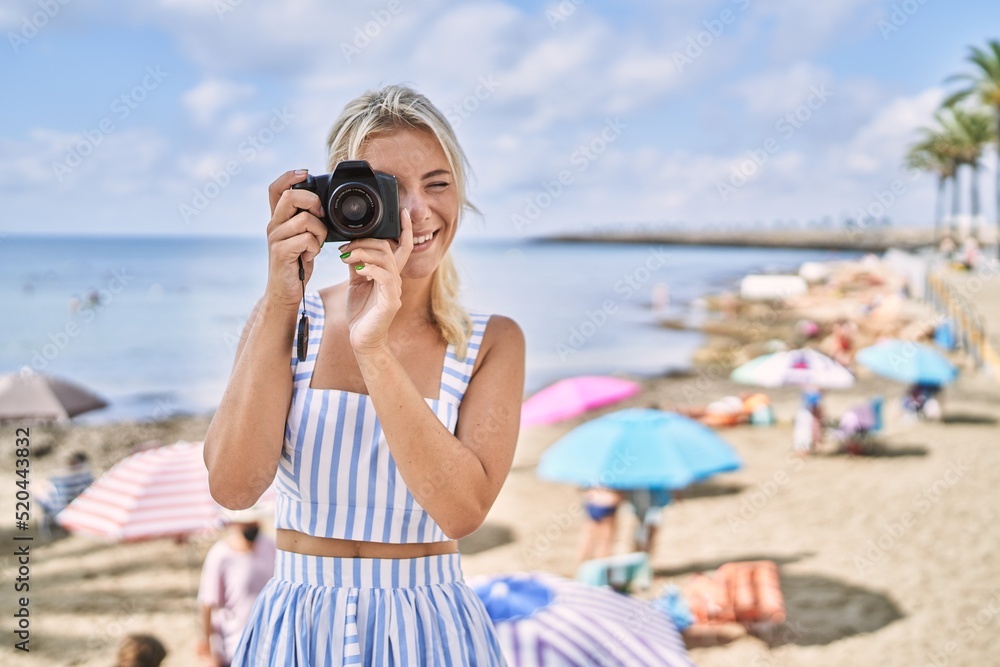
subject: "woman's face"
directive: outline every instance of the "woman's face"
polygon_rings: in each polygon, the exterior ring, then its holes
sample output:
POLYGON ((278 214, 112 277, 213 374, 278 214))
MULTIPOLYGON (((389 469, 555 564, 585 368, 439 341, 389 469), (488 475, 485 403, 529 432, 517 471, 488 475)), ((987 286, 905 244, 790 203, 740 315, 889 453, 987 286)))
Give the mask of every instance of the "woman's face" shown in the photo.
POLYGON ((400 207, 409 209, 412 222, 414 248, 400 274, 407 278, 424 278, 432 274, 450 246, 456 230, 459 210, 459 198, 454 176, 451 172, 445 152, 436 138, 429 131, 407 128, 369 138, 361 147, 359 158, 368 161, 373 169, 395 176, 398 184, 400 207))

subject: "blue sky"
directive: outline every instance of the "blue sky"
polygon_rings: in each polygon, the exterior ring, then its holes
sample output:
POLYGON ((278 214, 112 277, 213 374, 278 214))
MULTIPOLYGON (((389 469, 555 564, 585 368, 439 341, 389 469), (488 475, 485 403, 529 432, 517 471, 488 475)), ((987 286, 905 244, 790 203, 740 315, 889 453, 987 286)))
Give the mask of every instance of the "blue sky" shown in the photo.
MULTIPOLYGON (((744 0, 617 3, 585 0, 556 3, 387 0, 343 6, 319 0, 259 4, 248 0, 160 0, 143 3, 16 0, 0 8, 4 40, 0 83, 6 92, 0 127, 0 188, 4 202, 0 233, 260 235, 267 220, 266 185, 285 169, 301 167, 323 172, 323 138, 344 103, 365 89, 392 82, 409 82, 449 114, 475 171, 471 194, 484 215, 467 219, 464 234, 514 237, 601 226, 670 222, 694 224, 839 218, 869 205, 898 179, 907 189, 887 211, 896 224, 930 224, 934 199, 931 177, 913 178, 899 167, 914 128, 927 123, 946 91, 945 76, 963 69, 968 46, 1000 36, 1000 5, 987 0, 836 1, 744 0), (561 172, 569 174, 557 197, 548 196, 561 172), (236 162, 240 173, 222 178, 227 162, 236 162), (767 156, 758 168, 746 161, 767 156), (742 165, 749 178, 733 176, 742 165)), ((983 176, 984 213, 993 220, 992 170, 983 176)))

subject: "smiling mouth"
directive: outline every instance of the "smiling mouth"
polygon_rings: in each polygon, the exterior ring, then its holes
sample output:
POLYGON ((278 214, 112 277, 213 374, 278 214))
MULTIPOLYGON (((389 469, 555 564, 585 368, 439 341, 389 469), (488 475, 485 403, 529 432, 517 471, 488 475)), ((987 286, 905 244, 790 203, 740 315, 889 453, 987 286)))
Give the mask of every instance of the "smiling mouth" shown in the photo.
POLYGON ((413 240, 414 248, 421 247, 428 245, 436 236, 439 230, 435 230, 434 232, 414 238, 413 240))

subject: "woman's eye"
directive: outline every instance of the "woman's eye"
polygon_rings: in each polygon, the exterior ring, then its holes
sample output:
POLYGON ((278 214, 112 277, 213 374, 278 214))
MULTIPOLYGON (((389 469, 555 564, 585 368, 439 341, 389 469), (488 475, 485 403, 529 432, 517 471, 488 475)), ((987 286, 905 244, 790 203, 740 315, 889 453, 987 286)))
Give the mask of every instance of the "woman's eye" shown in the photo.
POLYGON ((448 186, 450 184, 446 182, 434 182, 436 183, 432 183, 427 187, 442 189, 448 186))

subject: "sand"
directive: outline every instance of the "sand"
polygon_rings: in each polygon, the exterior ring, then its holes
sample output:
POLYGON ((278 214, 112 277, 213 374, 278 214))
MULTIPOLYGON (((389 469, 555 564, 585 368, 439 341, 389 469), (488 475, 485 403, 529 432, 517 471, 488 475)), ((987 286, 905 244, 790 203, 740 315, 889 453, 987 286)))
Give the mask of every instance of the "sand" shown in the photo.
MULTIPOLYGON (((643 595, 654 596, 667 581, 682 584, 692 572, 709 570, 728 560, 767 558, 779 562, 790 622, 771 647, 751 635, 726 645, 692 650, 699 665, 870 665, 915 664, 988 665, 1000 654, 1000 578, 995 551, 1000 541, 1000 427, 1000 392, 990 380, 973 375, 964 377, 947 392, 946 423, 889 426, 882 457, 817 456, 804 461, 789 456, 790 420, 796 397, 792 390, 773 392, 779 424, 772 427, 741 426, 722 432, 746 461, 745 469, 707 482, 667 510, 654 555, 655 586, 643 595)), ((182 546, 167 540, 112 546, 75 535, 33 546, 31 578, 31 653, 15 652, 9 631, 0 652, 0 663, 15 665, 108 665, 122 633, 154 632, 171 650, 166 666, 194 665, 195 599, 200 564, 211 541, 197 540, 182 546)), ((539 481, 533 469, 543 449, 582 420, 524 430, 511 474, 482 530, 462 542, 466 575, 544 569, 572 577, 581 516, 577 489, 539 481)), ((115 461, 113 442, 196 438, 207 426, 207 418, 190 418, 160 424, 77 427, 54 434, 53 453, 35 461, 38 475, 55 466, 59 452, 86 444, 101 468, 115 461)), ((620 406, 678 401, 698 377, 647 381, 647 390, 620 406)), ((866 379, 849 392, 831 392, 826 399, 829 411, 836 414, 862 396, 883 392, 893 404, 901 388, 877 379, 866 379)), ((8 555, 3 563, 5 628, 10 628, 12 561, 8 555)), ((632 518, 622 511, 616 549, 627 551, 632 518)), ((4 516, 10 516, 13 482, 10 474, 2 492, 4 516)), ((721 395, 737 389, 722 380, 708 386, 721 395)), ((9 447, 4 447, 3 468, 11 471, 9 447)), ((39 428, 37 439, 41 445, 50 431, 39 428)), ((9 528, 2 538, 11 545, 9 528)))
MULTIPOLYGON (((687 490, 684 501, 668 506, 653 554, 654 586, 636 595, 654 598, 667 582, 682 585, 693 573, 709 571, 727 561, 766 558, 779 563, 789 622, 765 641, 748 635, 726 644, 692 649, 693 659, 702 666, 1000 665, 1000 451, 1000 390, 994 377, 965 365, 958 381, 944 392, 945 421, 905 425, 898 417, 902 386, 862 374, 853 389, 829 392, 824 405, 832 417, 875 393, 886 397, 887 425, 877 456, 851 457, 829 453, 802 460, 790 455, 791 420, 799 396, 792 388, 770 391, 779 423, 770 427, 743 426, 720 431, 745 461, 745 468, 687 490)), ((195 599, 201 564, 213 538, 114 545, 72 535, 34 542, 31 551, 31 653, 13 650, 13 503, 14 499, 13 426, 0 423, 0 514, 3 626, 0 665, 111 665, 116 644, 125 633, 153 633, 168 646, 167 667, 195 665, 194 646, 198 630, 195 599)), ((467 576, 539 569, 572 577, 583 514, 577 488, 540 481, 534 471, 541 453, 562 435, 587 419, 621 407, 702 403, 746 389, 730 383, 718 366, 779 335, 804 312, 790 307, 763 335, 742 341, 735 356, 730 338, 713 336, 701 357, 708 364, 692 376, 641 380, 645 390, 627 401, 558 425, 523 429, 511 473, 482 529, 460 542, 467 576)), ((50 474, 69 450, 82 449, 90 453, 96 471, 105 470, 141 442, 203 439, 210 416, 189 416, 154 423, 32 428, 33 470, 36 479, 50 474)), ((853 295, 832 300, 819 298, 809 312, 820 323, 834 319, 853 295)), ((615 551, 628 552, 634 520, 624 508, 620 513, 615 551)), ((742 319, 719 327, 737 338, 752 328, 742 319)), ((905 303, 917 323, 927 318, 926 309, 905 303)))

